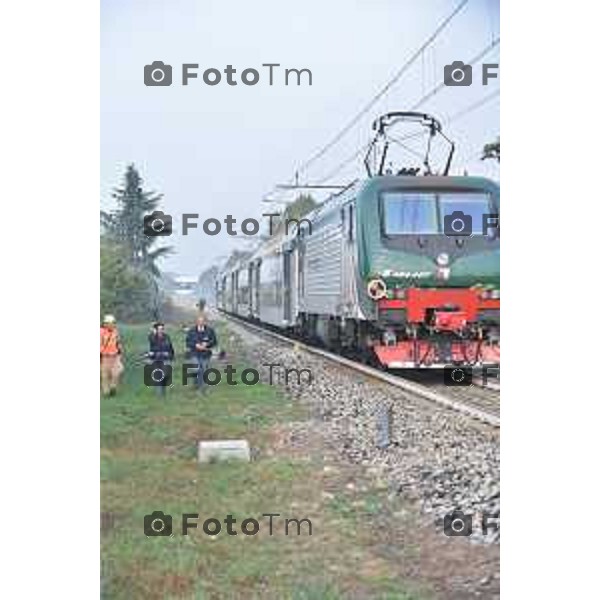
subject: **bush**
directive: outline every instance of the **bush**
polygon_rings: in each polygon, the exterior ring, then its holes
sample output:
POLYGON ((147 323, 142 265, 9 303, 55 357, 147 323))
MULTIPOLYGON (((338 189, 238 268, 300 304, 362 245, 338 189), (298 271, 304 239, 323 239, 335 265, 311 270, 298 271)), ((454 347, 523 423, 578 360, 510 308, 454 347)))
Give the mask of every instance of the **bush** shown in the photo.
POLYGON ((118 320, 132 322, 149 320, 153 318, 153 307, 155 294, 152 281, 150 276, 132 266, 129 262, 127 249, 110 239, 102 236, 101 241, 100 266, 101 287, 100 302, 101 314, 111 313, 115 315, 118 320))

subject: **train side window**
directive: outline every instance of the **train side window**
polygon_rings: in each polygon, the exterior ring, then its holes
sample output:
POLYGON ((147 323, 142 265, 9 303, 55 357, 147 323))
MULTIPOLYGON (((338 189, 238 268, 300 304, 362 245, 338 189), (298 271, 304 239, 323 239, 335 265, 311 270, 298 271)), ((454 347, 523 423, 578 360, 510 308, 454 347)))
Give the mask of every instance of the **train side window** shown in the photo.
POLYGON ((342 230, 343 232, 345 221, 345 208, 342 208, 341 211, 341 222, 342 230))
POLYGON ((349 241, 353 241, 354 235, 354 209, 353 205, 349 205, 349 218, 348 235, 349 241))

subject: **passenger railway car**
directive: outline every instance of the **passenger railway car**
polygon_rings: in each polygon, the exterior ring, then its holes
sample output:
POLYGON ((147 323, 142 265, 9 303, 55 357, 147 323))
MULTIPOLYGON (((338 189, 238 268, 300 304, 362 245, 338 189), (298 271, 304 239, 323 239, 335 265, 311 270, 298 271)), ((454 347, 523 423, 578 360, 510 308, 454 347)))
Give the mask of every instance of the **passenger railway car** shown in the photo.
POLYGON ((492 181, 477 177, 393 175, 377 175, 355 183, 331 197, 304 218, 292 232, 266 241, 250 256, 222 275, 219 285, 220 309, 282 329, 336 350, 371 358, 389 368, 441 367, 450 364, 499 364, 500 293, 499 226, 499 187, 492 181), (461 221, 466 233, 471 225, 471 235, 458 235, 449 226, 460 229, 461 221))

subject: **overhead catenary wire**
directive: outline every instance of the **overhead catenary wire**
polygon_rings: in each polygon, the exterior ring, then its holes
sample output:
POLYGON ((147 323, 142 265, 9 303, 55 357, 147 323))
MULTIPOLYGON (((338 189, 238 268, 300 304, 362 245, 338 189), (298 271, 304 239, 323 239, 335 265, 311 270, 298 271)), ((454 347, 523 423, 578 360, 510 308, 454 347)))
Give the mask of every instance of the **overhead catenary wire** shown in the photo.
MULTIPOLYGON (((487 103, 495 97, 499 95, 499 90, 496 90, 488 95, 456 114, 450 117, 445 123, 448 124, 459 119, 487 103)), ((345 159, 340 163, 327 175, 319 180, 318 183, 323 183, 338 173, 348 164, 360 156, 360 155, 369 145, 370 142, 361 147, 350 156, 345 159)), ((419 99, 409 110, 416 110, 446 87, 446 84, 442 81, 419 99)), ((484 48, 475 55, 468 63, 471 65, 476 64, 481 60, 500 43, 500 38, 496 37, 484 48)), ((403 141, 419 136, 421 132, 414 134, 409 134, 393 140, 401 145, 403 141)), ((414 154, 415 150, 405 145, 404 144, 405 149, 414 154)))
MULTIPOLYGON (((442 90, 448 87, 444 81, 442 81, 415 103, 410 109, 413 111, 419 108, 442 90)), ((500 39, 498 36, 488 44, 484 49, 479 52, 466 63, 469 65, 477 64, 481 60, 500 43, 500 39)))
POLYGON ((359 147, 353 154, 342 161, 331 171, 326 175, 317 181, 319 184, 323 183, 329 180, 339 173, 345 166, 362 155, 369 147, 371 142, 370 141, 365 144, 359 147))
POLYGON ((422 45, 418 48, 394 75, 382 88, 334 137, 306 160, 296 169, 296 173, 303 171, 309 166, 319 159, 342 139, 379 100, 387 93, 408 70, 425 50, 429 47, 466 5, 469 0, 462 0, 454 9, 438 26, 422 45))
MULTIPOLYGON (((411 56, 401 68, 353 119, 344 127, 327 143, 300 165, 289 182, 298 181, 299 173, 312 164, 326 153, 355 126, 364 115, 381 99, 433 42, 464 7, 469 0, 463 0, 440 24, 432 34, 411 56)), ((321 184, 329 180, 340 172, 348 164, 355 160, 365 151, 369 144, 368 143, 360 147, 325 176, 318 180, 316 184, 321 184)), ((500 43, 500 36, 493 37, 490 43, 466 63, 472 65, 476 64, 481 60, 500 43)), ((445 83, 441 82, 423 96, 412 106, 410 110, 416 110, 446 87, 445 83)), ((484 104, 500 92, 494 92, 471 107, 465 108, 465 114, 484 104)), ((401 145, 403 140, 416 136, 410 135, 394 140, 401 145)), ((454 115, 447 122, 460 118, 465 115, 454 115)), ((404 145, 406 150, 415 153, 414 149, 404 145)))
MULTIPOLYGON (((500 93, 498 89, 496 91, 488 95, 455 114, 448 119, 447 123, 451 123, 463 118, 469 114, 495 99, 500 93)), ((470 154, 461 160, 464 165, 469 164, 474 158, 482 158, 483 153, 483 149, 479 148, 476 152, 468 153, 470 154)))
MULTIPOLYGON (((445 121, 445 126, 463 118, 491 101, 500 95, 500 91, 496 90, 452 115, 445 121)), ((339 173, 344 168, 355 160, 362 156, 369 146, 371 142, 368 142, 361 146, 354 152, 339 163, 326 175, 317 181, 318 185, 324 183, 339 173)), ((399 138, 390 138, 410 152, 414 154, 416 151, 402 142, 424 135, 423 131, 406 135, 399 138)))
POLYGON ((486 104, 495 98, 500 95, 500 90, 498 89, 487 95, 465 108, 450 116, 446 122, 447 125, 458 120, 469 114, 479 108, 486 104))
MULTIPOLYGON (((496 90, 454 114, 449 117, 445 122, 446 125, 453 123, 480 108, 500 95, 500 90, 496 90)), ((336 175, 345 167, 361 156, 367 149, 371 142, 368 142, 361 146, 349 156, 336 165, 332 171, 317 181, 319 185, 329 180, 336 175)), ((423 131, 406 135, 399 138, 391 138, 398 143, 424 135, 423 131)), ((413 148, 409 148, 406 144, 401 144, 412 153, 416 152, 413 148)))

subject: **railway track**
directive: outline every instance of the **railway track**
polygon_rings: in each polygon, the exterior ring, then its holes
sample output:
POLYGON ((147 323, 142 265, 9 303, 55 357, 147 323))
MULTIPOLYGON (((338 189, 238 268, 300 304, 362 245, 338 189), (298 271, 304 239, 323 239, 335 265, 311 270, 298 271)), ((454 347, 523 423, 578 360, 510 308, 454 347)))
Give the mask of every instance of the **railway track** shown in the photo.
POLYGON ((252 332, 258 336, 271 338, 281 343, 323 358, 337 365, 359 373, 374 381, 397 388, 424 401, 458 412, 486 425, 496 428, 500 428, 500 410, 499 385, 482 385, 481 378, 474 377, 474 386, 448 386, 443 383, 443 375, 440 371, 422 370, 407 373, 403 372, 402 376, 389 372, 385 372, 322 349, 291 338, 236 317, 220 312, 221 316, 230 322, 242 327, 247 331, 252 332))

